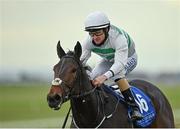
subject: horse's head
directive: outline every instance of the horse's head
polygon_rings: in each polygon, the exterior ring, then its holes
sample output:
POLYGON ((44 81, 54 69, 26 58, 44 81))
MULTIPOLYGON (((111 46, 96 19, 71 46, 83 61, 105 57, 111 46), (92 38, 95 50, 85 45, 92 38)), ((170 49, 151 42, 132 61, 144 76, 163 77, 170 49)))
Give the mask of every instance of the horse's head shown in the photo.
POLYGON ((70 95, 73 91, 75 89, 74 86, 76 84, 79 77, 78 76, 78 72, 80 71, 80 67, 81 63, 80 62, 80 58, 82 51, 82 49, 80 44, 78 41, 74 48, 74 52, 70 51, 66 54, 62 47, 61 48, 60 42, 58 42, 57 47, 57 53, 60 60, 54 67, 53 69, 54 71, 54 80, 52 81, 52 85, 50 90, 47 96, 47 100, 50 108, 59 109, 62 103, 67 101, 68 100, 70 95))

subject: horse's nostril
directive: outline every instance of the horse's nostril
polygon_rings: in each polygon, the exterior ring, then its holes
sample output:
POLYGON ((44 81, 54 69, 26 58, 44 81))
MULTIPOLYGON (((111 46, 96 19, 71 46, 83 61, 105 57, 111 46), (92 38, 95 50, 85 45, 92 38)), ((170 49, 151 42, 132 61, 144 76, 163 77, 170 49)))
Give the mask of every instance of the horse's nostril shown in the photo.
POLYGON ((47 99, 48 103, 54 103, 55 101, 54 97, 52 96, 47 96, 47 99))
POLYGON ((56 99, 54 100, 60 101, 61 99, 61 98, 57 93, 54 98, 56 99))
POLYGON ((47 98, 48 103, 49 107, 54 108, 56 108, 57 109, 62 100, 60 95, 56 94, 52 95, 48 95, 47 98))
POLYGON ((55 102, 55 100, 52 96, 52 99, 50 96, 49 101, 51 102, 55 102))
POLYGON ((53 103, 53 102, 57 103, 55 102, 61 101, 61 96, 60 96, 57 94, 53 95, 55 96, 48 96, 47 99, 48 101, 53 103))

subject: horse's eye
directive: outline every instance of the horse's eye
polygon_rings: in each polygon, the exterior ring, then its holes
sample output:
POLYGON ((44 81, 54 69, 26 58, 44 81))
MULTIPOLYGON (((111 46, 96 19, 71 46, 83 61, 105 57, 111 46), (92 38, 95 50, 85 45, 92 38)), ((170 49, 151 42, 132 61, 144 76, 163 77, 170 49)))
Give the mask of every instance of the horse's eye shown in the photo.
POLYGON ((72 68, 72 73, 75 73, 76 71, 75 67, 73 70, 72 68))

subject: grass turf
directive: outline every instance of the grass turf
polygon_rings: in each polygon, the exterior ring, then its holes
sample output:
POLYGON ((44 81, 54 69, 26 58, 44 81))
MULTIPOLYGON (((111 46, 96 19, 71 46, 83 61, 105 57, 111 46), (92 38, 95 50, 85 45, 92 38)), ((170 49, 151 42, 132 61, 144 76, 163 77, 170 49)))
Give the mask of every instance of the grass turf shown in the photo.
MULTIPOLYGON (((0 123, 4 122, 5 123, 9 124, 9 122, 22 121, 38 120, 43 119, 48 119, 48 120, 56 118, 61 118, 65 117, 69 107, 69 103, 68 102, 63 105, 59 111, 55 111, 49 108, 47 103, 46 96, 49 90, 50 86, 47 84, 18 84, 2 85, 1 83, 0 88, 0 123)), ((163 85, 159 87, 167 97, 169 101, 172 106, 173 110, 177 110, 179 112, 180 107, 179 98, 180 100, 180 95, 179 93, 180 89, 180 85, 172 86, 165 86, 163 85)), ((178 122, 180 119, 180 114, 175 114, 176 119, 176 123, 180 123, 180 122, 178 122)), ((5 125, 1 127, 9 127, 5 125)), ((36 126, 31 125, 30 126, 30 127, 34 127, 36 126)), ((41 127, 43 126, 39 126, 37 127, 41 127)), ((21 127, 23 126, 18 126, 21 127)))
POLYGON ((29 84, 27 85, 18 84, 14 85, 10 85, 0 86, 0 121, 7 121, 18 120, 35 119, 44 118, 55 117, 64 116, 68 110, 69 104, 67 103, 63 105, 61 110, 57 111, 55 111, 49 108, 47 103, 46 96, 49 90, 49 88, 47 85, 37 84, 29 84))

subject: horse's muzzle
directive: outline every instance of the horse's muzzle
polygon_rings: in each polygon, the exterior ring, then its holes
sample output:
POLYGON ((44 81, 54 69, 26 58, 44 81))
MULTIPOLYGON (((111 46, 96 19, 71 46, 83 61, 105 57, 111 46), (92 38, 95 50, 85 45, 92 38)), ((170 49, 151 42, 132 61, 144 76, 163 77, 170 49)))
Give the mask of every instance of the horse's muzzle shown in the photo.
POLYGON ((54 109, 55 110, 59 110, 61 106, 63 100, 61 96, 58 94, 53 94, 55 95, 48 94, 47 97, 47 99, 49 107, 54 109))

